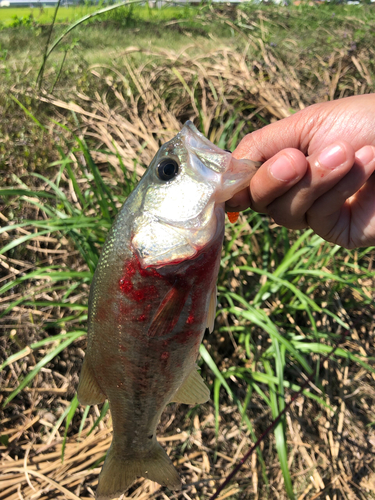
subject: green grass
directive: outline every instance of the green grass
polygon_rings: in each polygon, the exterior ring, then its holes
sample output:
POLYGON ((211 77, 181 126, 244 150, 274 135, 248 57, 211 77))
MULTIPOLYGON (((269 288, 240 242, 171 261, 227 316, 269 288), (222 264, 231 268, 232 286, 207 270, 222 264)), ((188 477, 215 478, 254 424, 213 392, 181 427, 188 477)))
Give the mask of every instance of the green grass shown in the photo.
MULTIPOLYGON (((187 5, 182 7, 163 6, 161 9, 156 8, 152 9, 144 6, 136 6, 131 9, 131 13, 129 16, 129 8, 122 9, 121 13, 114 17, 119 20, 129 18, 136 20, 149 22, 166 21, 173 19, 182 19, 186 18, 191 19, 195 16, 200 9, 187 5)), ((31 17, 34 22, 39 25, 49 24, 52 23, 55 7, 31 8, 22 8, 0 8, 0 22, 6 27, 11 26, 16 19, 27 19, 31 17)), ((56 22, 66 24, 76 21, 82 17, 95 12, 102 6, 100 4, 95 6, 85 5, 62 7, 57 11, 56 22)))
MULTIPOLYGON (((48 61, 46 69, 51 81, 51 89, 56 78, 67 82, 71 75, 84 72, 88 65, 99 64, 121 59, 127 48, 136 46, 144 50, 165 49, 182 50, 188 45, 195 46, 189 50, 201 54, 229 45, 239 50, 247 49, 256 58, 262 57, 262 50, 271 47, 276 58, 290 62, 301 72, 314 58, 318 66, 326 68, 328 72, 332 71, 331 62, 327 54, 347 55, 352 56, 373 46, 373 38, 375 31, 375 5, 347 6, 343 5, 293 6, 282 8, 270 5, 243 4, 236 9, 230 9, 224 14, 218 9, 211 9, 207 6, 183 7, 164 6, 161 10, 135 5, 120 8, 95 17, 74 29, 59 45, 48 61)), ((0 9, 0 22, 9 23, 13 15, 18 17, 12 21, 14 27, 0 30, 0 61, 4 68, 5 82, 23 83, 22 74, 27 72, 29 82, 36 74, 41 64, 48 31, 48 20, 52 19, 54 8, 48 8, 41 12, 35 8, 32 20, 24 9, 0 9)), ((51 43, 65 31, 68 25, 97 9, 86 7, 62 8, 57 12, 57 21, 53 31, 51 43)), ((365 66, 373 66, 373 58, 364 60, 365 66)), ((307 69, 304 78, 309 78, 307 69)))
MULTIPOLYGON (((326 392, 321 380, 319 359, 335 345, 343 328, 350 328, 346 319, 339 315, 335 296, 340 294, 343 308, 349 315, 363 310, 363 324, 371 320, 372 301, 359 285, 359 281, 368 278, 373 280, 374 274, 367 269, 371 251, 350 252, 326 243, 308 231, 295 236, 283 228, 270 229, 265 217, 249 212, 236 226, 228 226, 219 281, 219 308, 216 326, 218 335, 232 335, 237 347, 231 352, 232 364, 225 369, 215 349, 220 348, 216 335, 207 338, 201 348, 201 357, 216 377, 213 392, 218 429, 222 386, 237 407, 252 436, 256 438, 252 414, 247 408, 253 396, 257 394, 275 417, 284 408, 286 393, 300 389, 301 374, 315 373, 314 383, 318 391, 305 390, 304 394, 322 412, 326 407, 335 413, 334 401, 326 400, 326 392), (298 323, 291 322, 287 317, 298 318, 298 323)), ((10 356, 0 368, 4 369, 31 350, 38 361, 30 372, 19 379, 18 388, 5 399, 5 404, 11 403, 58 354, 84 335, 87 317, 86 298, 72 307, 69 297, 89 284, 106 234, 117 210, 133 187, 134 180, 122 166, 124 181, 116 181, 116 187, 97 169, 85 141, 72 137, 76 144, 66 153, 59 147, 60 160, 55 163, 55 175, 51 179, 32 173, 41 183, 41 189, 28 189, 28 176, 13 179, 18 185, 0 188, 0 196, 5 202, 3 213, 6 217, 13 206, 37 207, 40 220, 30 219, 4 226, 1 231, 13 236, 0 253, 16 259, 23 245, 44 235, 69 243, 79 256, 85 270, 77 271, 76 266, 38 265, 36 269, 6 283, 0 289, 0 297, 5 297, 10 290, 23 291, 15 300, 8 301, 2 316, 10 314, 15 307, 27 307, 31 312, 40 308, 57 309, 63 312, 62 317, 41 325, 42 338, 10 356), (46 294, 60 297, 54 303, 33 298, 37 288, 46 294), (65 193, 69 179, 77 202, 65 193), (51 337, 45 335, 51 327, 65 331, 51 337), (16 237, 18 228, 26 228, 29 234, 16 237), (42 356, 37 355, 41 348, 48 348, 42 356)), ((285 419, 275 428, 275 442, 288 498, 296 498, 288 464, 288 450, 285 419)), ((361 367, 370 374, 375 372, 368 360, 355 349, 344 346, 335 352, 330 362, 338 367, 342 361, 351 362, 354 372, 361 367)), ((78 404, 76 398, 66 410, 66 435, 78 404)), ((258 450, 264 480, 267 484, 267 470, 262 452, 258 450)), ((228 124, 228 142, 236 130, 228 124)), ((116 172, 110 170, 111 176, 117 176, 116 172)))
MULTIPOLYGON (((331 77, 332 62, 328 54, 335 57, 355 56, 372 48, 375 29, 375 5, 347 6, 343 5, 293 6, 282 8, 276 6, 244 4, 223 14, 219 9, 211 9, 207 6, 184 7, 173 7, 165 6, 161 9, 150 9, 144 6, 134 5, 117 9, 92 18, 76 28, 60 43, 47 61, 45 76, 50 84, 50 89, 64 88, 72 78, 81 75, 84 81, 87 68, 94 64, 106 64, 109 60, 121 63, 127 48, 135 46, 149 52, 157 49, 181 51, 191 44, 190 52, 199 55, 228 45, 240 51, 245 49, 257 59, 263 57, 262 51, 271 49, 275 57, 287 64, 291 62, 304 80, 311 78, 312 72, 311 64, 314 60, 318 71, 326 69, 325 81, 331 77)), ((49 8, 42 13, 34 8, 33 20, 21 9, 15 9, 17 18, 12 21, 14 27, 0 30, 0 63, 3 69, 3 84, 28 85, 36 76, 41 65, 48 32, 48 19, 52 19, 54 9, 49 8), (48 16, 47 20, 38 16, 48 16)), ((91 7, 71 7, 59 9, 50 45, 64 32, 69 24, 96 10, 91 7)), ((371 78, 374 59, 365 55, 363 59, 365 73, 371 78)), ((8 23, 14 9, 0 9, 0 15, 9 16, 1 22, 8 23)), ((311 82, 308 92, 316 86, 316 82, 311 82)), ((132 54, 141 61, 144 55, 132 54)), ((345 93, 345 82, 342 87, 345 93)))
MULTIPOLYGON (((24 18, 25 19, 31 16, 34 21, 39 24, 48 24, 52 22, 55 7, 45 7, 41 8, 37 7, 33 8, 26 7, 13 8, 0 8, 0 22, 6 27, 10 26, 14 22, 16 18, 20 19, 24 18)), ((94 6, 70 6, 68 7, 61 7, 58 12, 57 17, 57 22, 68 23, 74 21, 87 14, 95 11, 98 8, 94 6)))
MULTIPOLYGON (((145 7, 121 11, 74 31, 48 62, 40 96, 33 89, 47 33, 42 24, 0 30, 2 68, 5 76, 1 86, 2 127, 0 137, 0 158, 3 174, 0 189, 1 216, 0 255, 6 265, 0 288, 0 321, 8 325, 2 341, 2 383, 8 381, 15 390, 7 393, 5 411, 11 413, 28 404, 23 388, 49 382, 46 372, 67 375, 59 365, 63 355, 79 349, 86 332, 88 290, 106 235, 116 213, 136 183, 137 169, 146 167, 158 146, 170 138, 184 120, 192 117, 203 132, 222 148, 233 149, 243 135, 280 117, 280 109, 286 114, 317 101, 374 90, 375 66, 373 39, 375 20, 374 7, 329 6, 288 8, 243 6, 233 10, 202 13, 206 23, 199 37, 191 17, 197 9, 149 11, 145 7), (186 33, 165 25, 173 17, 187 19, 186 33), (54 105, 38 100, 51 91, 61 101, 54 105), (207 51, 227 45, 228 49, 208 57, 207 51), (143 51, 125 54, 126 47, 138 45, 143 51), (69 109, 71 100, 81 106, 82 113, 69 109), (9 99, 9 86, 17 98, 9 99), (65 50, 67 54, 63 69, 61 63, 65 50), (193 47, 177 56, 190 43, 193 47), (339 74, 337 85, 331 84, 339 74)), ((228 225, 219 278, 219 303, 215 333, 205 339, 201 348, 202 372, 211 385, 217 441, 213 452, 228 453, 220 439, 227 407, 235 407, 240 429, 253 443, 281 410, 292 393, 299 390, 307 376, 313 373, 313 383, 298 403, 278 425, 268 445, 257 450, 261 498, 267 498, 282 483, 288 499, 302 495, 312 471, 301 466, 303 458, 291 448, 291 421, 300 423, 303 442, 318 450, 315 467, 328 482, 334 479, 337 463, 322 429, 337 429, 342 403, 346 403, 346 431, 366 448, 367 430, 375 420, 370 388, 374 377, 374 248, 349 251, 327 243, 310 231, 294 232, 273 225, 266 217, 249 211, 234 226, 228 225), (351 333, 324 367, 320 362, 348 328, 351 333), (334 462, 333 469, 323 464, 334 462)), ((74 425, 82 430, 88 414, 71 394, 70 403, 59 416, 54 428, 65 426, 62 436, 64 443, 74 425)), ((332 437, 341 443, 344 462, 355 463, 357 450, 344 448, 346 435, 332 437)), ((247 496, 248 469, 237 480, 247 496)), ((75 390, 79 366, 72 365, 71 391, 75 390)), ((99 425, 107 410, 104 405, 92 424, 99 425)), ((55 37, 67 27, 57 26, 55 37)))

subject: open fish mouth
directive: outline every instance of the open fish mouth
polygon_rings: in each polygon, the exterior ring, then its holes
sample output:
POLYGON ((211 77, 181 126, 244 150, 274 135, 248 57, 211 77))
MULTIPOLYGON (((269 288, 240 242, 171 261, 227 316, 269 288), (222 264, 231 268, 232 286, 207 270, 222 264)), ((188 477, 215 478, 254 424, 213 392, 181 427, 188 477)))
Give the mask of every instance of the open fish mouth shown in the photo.
POLYGON ((186 148, 190 154, 190 161, 194 163, 194 158, 198 159, 205 167, 218 174, 219 182, 215 192, 215 203, 227 202, 234 194, 248 185, 252 177, 261 164, 261 162, 256 162, 246 159, 237 159, 233 157, 232 153, 226 151, 215 145, 200 132, 198 130, 191 121, 187 121, 180 133, 184 139, 186 148))
POLYGON ((184 126, 181 132, 185 140, 185 145, 190 154, 194 155, 202 161, 206 167, 220 174, 225 172, 231 159, 231 154, 215 145, 201 133, 198 130, 191 121, 187 121, 184 126), (186 129, 186 133, 184 133, 186 129))

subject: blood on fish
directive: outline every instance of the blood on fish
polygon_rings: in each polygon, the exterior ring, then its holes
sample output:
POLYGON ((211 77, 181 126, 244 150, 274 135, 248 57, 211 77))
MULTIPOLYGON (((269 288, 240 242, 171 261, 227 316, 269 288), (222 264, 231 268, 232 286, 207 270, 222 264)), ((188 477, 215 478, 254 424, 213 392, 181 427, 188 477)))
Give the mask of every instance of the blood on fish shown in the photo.
POLYGON ((140 302, 144 300, 145 300, 146 295, 144 290, 141 289, 141 290, 134 291, 131 295, 131 296, 135 301, 140 302))
POLYGON ((120 285, 120 289, 121 289, 123 293, 128 294, 133 290, 133 285, 130 280, 128 280, 120 279, 119 283, 120 285))
POLYGON ((143 277, 152 277, 163 278, 154 268, 150 268, 146 267, 147 268, 142 267, 142 265, 137 255, 136 258, 136 263, 138 270, 139 274, 143 277))
POLYGON ((137 290, 132 294, 133 299, 137 301, 137 302, 141 302, 145 300, 146 298, 151 300, 159 296, 158 291, 156 287, 152 285, 149 286, 144 286, 144 287, 137 290))
MULTIPOLYGON (((122 274, 119 280, 119 290, 123 296, 118 309, 119 322, 125 326, 127 335, 136 339, 144 345, 145 352, 149 352, 151 357, 147 356, 149 360, 158 359, 167 385, 172 383, 173 373, 169 360, 172 352, 177 348, 191 348, 194 356, 198 355, 199 346, 205 325, 207 306, 207 288, 212 289, 211 277, 216 275, 215 268, 218 264, 218 252, 221 250, 211 247, 200 250, 193 258, 189 259, 189 265, 181 267, 174 261, 163 267, 162 275, 153 267, 143 268, 135 255, 124 263, 122 274), (168 334, 168 338, 158 342, 159 326, 152 336, 140 333, 138 324, 151 321, 155 322, 155 315, 163 309, 163 305, 169 312, 160 326, 163 336, 168 334), (175 328, 182 314, 185 318, 179 328, 175 328), (189 297, 186 303, 185 292, 189 297), (195 293, 189 293, 193 288, 195 293), (170 301, 174 303, 173 307, 170 301)), ((140 395, 144 394, 151 384, 151 370, 144 357, 143 362, 127 370, 135 385, 135 389, 140 395), (133 373, 138 373, 137 377, 131 377, 133 373)), ((180 368, 185 364, 180 360, 180 368)))
POLYGON ((192 324, 194 321, 194 317, 192 313, 190 313, 186 321, 186 324, 192 324))
POLYGON ((119 281, 119 286, 122 292, 136 302, 143 302, 146 298, 151 299, 158 297, 158 289, 153 285, 146 285, 136 289, 132 280, 138 271, 142 277, 157 277, 161 278, 160 274, 153 270, 142 269, 142 268, 138 260, 133 259, 124 263, 124 272, 123 276, 119 281))
POLYGON ((136 269, 137 267, 134 261, 132 260, 130 261, 128 261, 125 265, 125 270, 128 277, 130 278, 136 274, 136 269))

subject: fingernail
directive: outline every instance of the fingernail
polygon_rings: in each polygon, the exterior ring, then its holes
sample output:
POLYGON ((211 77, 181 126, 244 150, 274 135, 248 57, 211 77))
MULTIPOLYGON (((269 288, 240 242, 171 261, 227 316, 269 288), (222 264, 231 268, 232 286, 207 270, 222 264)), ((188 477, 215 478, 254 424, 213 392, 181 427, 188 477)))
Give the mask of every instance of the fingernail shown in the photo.
POLYGON ((275 179, 285 182, 289 182, 295 179, 297 175, 296 171, 290 160, 287 156, 281 156, 271 165, 269 170, 275 179))
POLYGON ((374 147, 370 146, 365 146, 356 152, 355 156, 357 161, 359 160, 359 162, 363 165, 367 165, 374 160, 374 147))
POLYGON ((344 163, 346 159, 346 154, 344 150, 341 145, 337 145, 332 147, 330 146, 323 150, 320 154, 318 158, 318 164, 323 167, 331 169, 335 169, 344 163))

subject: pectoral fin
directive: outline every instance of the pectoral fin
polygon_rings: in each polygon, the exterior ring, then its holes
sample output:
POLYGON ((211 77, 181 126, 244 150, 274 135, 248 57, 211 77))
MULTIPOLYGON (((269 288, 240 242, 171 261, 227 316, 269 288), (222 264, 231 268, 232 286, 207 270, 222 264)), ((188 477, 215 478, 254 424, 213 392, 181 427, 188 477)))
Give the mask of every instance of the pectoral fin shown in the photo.
POLYGON ((78 384, 77 394, 79 402, 84 405, 91 405, 103 403, 105 401, 106 397, 100 388, 94 376, 91 368, 87 359, 85 357, 83 364, 80 376, 79 385, 78 384))
POLYGON ((171 402, 174 402, 186 404, 200 404, 204 403, 208 401, 210 397, 210 392, 197 370, 197 366, 195 365, 190 373, 181 386, 172 398, 171 402))
POLYGON ((189 290, 178 284, 175 284, 167 293, 163 299, 152 321, 148 331, 148 337, 161 337, 170 333, 178 322, 183 308, 189 293, 189 290))
POLYGON ((215 286, 212 292, 210 299, 208 312, 207 323, 207 327, 209 330, 209 334, 210 332, 211 334, 214 329, 214 325, 216 313, 217 303, 217 287, 215 286))

